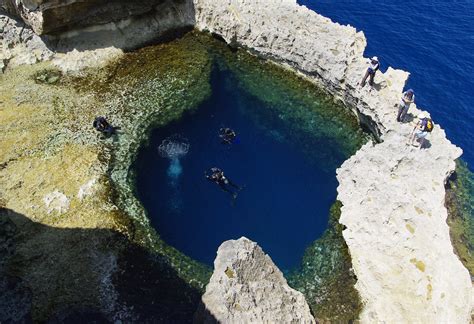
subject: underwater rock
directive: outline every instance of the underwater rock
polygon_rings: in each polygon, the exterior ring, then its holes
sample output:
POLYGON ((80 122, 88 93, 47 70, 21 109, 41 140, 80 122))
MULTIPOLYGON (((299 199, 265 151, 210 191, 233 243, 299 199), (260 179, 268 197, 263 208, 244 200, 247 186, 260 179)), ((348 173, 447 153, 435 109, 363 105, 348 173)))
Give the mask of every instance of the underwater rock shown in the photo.
POLYGON ((230 240, 225 242, 219 247, 214 264, 215 269, 210 281, 202 298, 202 304, 195 316, 195 323, 249 323, 253 322, 264 323, 315 323, 303 295, 299 292, 289 287, 286 280, 268 255, 255 243, 243 237, 237 240, 230 240))
MULTIPOLYGON (((260 1, 242 0, 195 0, 196 26, 219 36, 232 46, 239 46, 303 73, 308 79, 323 87, 350 108, 382 144, 368 143, 338 169, 338 198, 343 204, 340 222, 347 227, 343 233, 353 261, 354 271, 358 279, 356 286, 365 306, 360 316, 361 322, 435 322, 468 323, 471 315, 472 285, 468 271, 454 254, 446 221, 447 211, 444 205, 446 193, 444 185, 462 151, 448 140, 438 124, 428 138, 428 146, 421 150, 405 144, 413 128, 413 123, 396 123, 396 108, 409 73, 390 68, 384 73, 377 73, 373 90, 358 87, 359 82, 369 62, 362 56, 367 42, 362 32, 357 32, 354 27, 340 25, 298 4, 293 0, 260 1)), ((420 111, 412 104, 410 119, 415 121, 420 111)))

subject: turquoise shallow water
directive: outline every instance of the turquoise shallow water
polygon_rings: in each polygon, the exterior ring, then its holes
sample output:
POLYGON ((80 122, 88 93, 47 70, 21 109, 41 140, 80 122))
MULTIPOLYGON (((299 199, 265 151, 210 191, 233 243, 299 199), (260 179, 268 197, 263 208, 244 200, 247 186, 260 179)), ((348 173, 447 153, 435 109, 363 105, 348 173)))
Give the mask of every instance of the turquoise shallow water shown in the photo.
MULTIPOLYGON (((327 227, 329 207, 335 202, 337 183, 334 170, 348 157, 334 138, 312 135, 266 103, 246 92, 237 78, 228 70, 215 67, 211 82, 213 96, 193 112, 189 112, 181 119, 161 128, 155 129, 147 146, 142 148, 135 163, 137 194, 148 213, 153 225, 165 241, 196 260, 212 265, 218 247, 223 241, 245 236, 259 243, 262 247, 283 270, 288 270, 299 265, 306 247, 322 234, 327 227), (204 171, 215 166, 221 168, 232 181, 243 187, 235 201, 217 186, 204 178, 204 171), (188 152, 174 159, 161 156, 158 149, 162 141, 171 137, 177 142, 184 143, 188 152), (238 142, 230 146, 222 145, 218 137, 218 129, 223 126, 233 127, 238 134, 238 142), (310 145, 314 154, 309 154, 304 150, 310 145)), ((310 107, 298 107, 309 112, 310 107)))
POLYGON ((474 102, 474 0, 446 1, 438 0, 404 1, 387 0, 381 1, 357 0, 352 1, 298 0, 298 2, 341 24, 349 24, 364 32, 368 41, 366 56, 376 55, 380 58, 382 71, 389 66, 403 69, 412 73, 407 86, 415 90, 418 105, 429 110, 434 120, 442 125, 450 139, 464 150, 463 158, 469 165, 472 171, 474 164, 474 117, 471 110, 474 102))

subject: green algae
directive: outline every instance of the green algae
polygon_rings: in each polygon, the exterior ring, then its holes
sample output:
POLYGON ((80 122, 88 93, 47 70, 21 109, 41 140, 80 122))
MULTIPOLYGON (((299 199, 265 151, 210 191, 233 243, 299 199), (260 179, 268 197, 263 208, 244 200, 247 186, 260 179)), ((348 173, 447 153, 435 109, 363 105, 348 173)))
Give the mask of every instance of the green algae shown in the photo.
MULTIPOLYGON (((210 50, 220 68, 231 70, 239 82, 239 86, 251 95, 266 103, 267 106, 277 112, 278 120, 273 120, 269 123, 267 119, 269 115, 265 112, 247 112, 259 127, 276 124, 291 136, 279 139, 289 141, 304 151, 310 157, 317 155, 314 160, 324 160, 323 169, 332 172, 345 160, 356 152, 371 137, 360 128, 356 118, 349 109, 334 101, 334 98, 307 80, 284 68, 269 61, 260 59, 243 50, 231 51, 220 43, 216 43, 204 34, 199 38, 210 50)), ((360 296, 355 288, 356 278, 352 270, 351 258, 342 234, 343 227, 339 222, 341 204, 337 201, 330 210, 329 225, 322 237, 314 242, 305 252, 300 268, 287 275, 289 285, 303 293, 314 315, 320 322, 346 322, 357 319, 362 307, 360 296)), ((274 130, 268 128, 269 134, 274 130)), ((279 137, 281 132, 274 135, 279 137)))
POLYGON ((62 72, 56 69, 52 68, 47 68, 49 69, 44 69, 37 72, 33 75, 34 80, 38 83, 49 84, 55 84, 59 82, 62 76, 62 72))
MULTIPOLYGON (((185 76, 201 57, 205 63, 196 77, 197 82, 185 84, 186 92, 177 87, 167 93, 158 87, 156 81, 169 77, 169 70, 158 73, 146 72, 159 70, 166 61, 155 53, 156 49, 151 48, 138 51, 134 60, 131 55, 122 63, 123 67, 114 67, 114 83, 110 85, 110 78, 105 82, 103 92, 108 100, 116 94, 121 94, 121 101, 113 103, 114 107, 123 107, 120 113, 128 112, 122 122, 134 130, 133 136, 122 135, 116 146, 111 174, 119 194, 119 206, 135 219, 135 239, 164 255, 183 278, 200 289, 207 283, 210 273, 208 268, 192 260, 166 244, 150 226, 145 212, 133 192, 134 174, 128 169, 139 147, 146 140, 149 131, 181 116, 184 109, 192 109, 210 93, 209 78, 212 64, 218 64, 220 68, 230 69, 243 89, 277 111, 279 117, 292 135, 292 143, 304 145, 302 149, 309 155, 325 155, 326 169, 333 170, 367 141, 368 135, 362 132, 356 119, 346 107, 336 104, 331 97, 306 80, 272 63, 258 58, 242 50, 231 51, 222 43, 207 35, 200 33, 186 36, 180 40, 187 50, 185 55, 180 51, 169 54, 173 59, 180 58, 176 64, 187 67, 181 74, 185 76), (316 138, 339 149, 340 155, 335 159, 332 153, 318 146, 318 140, 311 142, 307 138, 316 138), (157 67, 153 68, 153 57, 160 57, 157 67), (148 114, 139 118, 139 122, 134 121, 136 114, 148 114), (173 108, 159 111, 155 108, 163 106, 173 108), (167 97, 174 90, 175 97, 167 97), (116 89, 116 84, 126 85, 116 89), (143 65, 148 69, 143 71, 143 65)), ((356 319, 360 306, 360 301, 354 288, 355 280, 351 270, 350 257, 338 226, 332 223, 332 227, 316 245, 325 251, 324 257, 315 254, 312 246, 306 253, 306 263, 329 271, 326 258, 329 254, 333 263, 340 263, 339 267, 334 266, 322 282, 306 267, 298 274, 294 274, 296 288, 307 293, 313 312, 324 319, 356 319), (326 292, 326 298, 314 297, 322 291, 326 292)), ((260 127, 266 127, 265 115, 257 112, 251 115, 260 127)), ((172 82, 173 78, 164 80, 172 82)))
MULTIPOLYGON (((153 48, 145 63, 151 62, 162 67, 150 70, 140 62, 140 52, 128 54, 119 64, 101 69, 83 79, 64 76, 55 82, 41 82, 36 77, 48 80, 48 73, 55 70, 49 63, 19 67, 4 74, 0 80, 0 128, 0 167, 1 206, 15 211, 20 233, 15 239, 21 247, 8 262, 5 275, 19 277, 31 293, 31 318, 36 322, 45 322, 54 314, 70 308, 104 308, 112 320, 118 312, 114 307, 122 299, 133 306, 134 301, 125 298, 134 294, 130 287, 119 297, 112 291, 106 294, 100 291, 105 276, 111 276, 118 290, 132 280, 120 275, 137 269, 137 265, 117 270, 103 264, 110 258, 117 259, 120 267, 130 264, 133 256, 127 252, 134 243, 149 242, 138 246, 144 265, 157 270, 155 276, 140 276, 136 289, 144 291, 147 279, 156 281, 163 277, 179 284, 184 293, 183 298, 195 304, 186 307, 196 309, 200 295, 189 284, 202 290, 210 275, 210 269, 191 260, 163 243, 149 228, 129 217, 120 206, 117 189, 119 181, 127 178, 113 177, 117 161, 129 163, 134 149, 146 135, 149 123, 159 124, 179 117, 183 110, 193 107, 209 94, 208 75, 209 65, 205 51, 191 50, 193 42, 179 41, 153 48), (121 125, 123 133, 116 138, 102 139, 90 126, 96 115, 105 115, 116 125, 121 125), (70 198, 70 208, 64 213, 47 213, 44 207, 43 196, 57 189, 70 198), (82 200, 77 197, 79 188, 90 179, 96 179, 94 195, 82 200), (144 89, 150 91, 147 96, 139 91, 144 89), (117 237, 117 233, 123 233, 127 239, 117 237), (137 61, 141 68, 129 61, 137 61), (130 94, 138 94, 136 101, 130 94), (147 78, 154 81, 146 83, 147 78), (63 271, 70 268, 74 271, 63 271)), ((156 303, 155 297, 164 295, 158 292, 147 297, 146 305, 156 303)), ((0 218, 11 217, 2 212, 0 218)))
POLYGON ((348 248, 342 235, 344 226, 339 223, 341 203, 337 200, 330 210, 329 226, 321 238, 315 241, 305 252, 300 269, 289 274, 287 283, 304 294, 314 316, 319 322, 331 322, 346 323, 357 319, 362 308, 361 298, 354 286, 357 280, 352 269, 352 263, 348 248))
POLYGON ((134 175, 129 168, 140 146, 146 142, 149 133, 152 129, 166 124, 180 117, 185 110, 193 109, 210 95, 210 63, 206 49, 189 34, 180 39, 168 44, 148 47, 129 54, 109 68, 102 82, 92 82, 95 92, 104 106, 106 114, 114 124, 121 126, 121 131, 115 142, 111 143, 112 150, 111 165, 109 172, 116 191, 116 202, 120 209, 133 218, 134 223, 131 238, 136 242, 163 256, 186 282, 202 290, 207 283, 211 274, 210 268, 186 256, 161 240, 158 233, 151 227, 144 208, 136 198, 134 190, 134 175))
MULTIPOLYGON (((196 290, 202 292, 211 274, 211 269, 187 257, 161 240, 158 233, 150 225, 144 209, 134 195, 134 175, 129 168, 139 147, 145 143, 150 131, 180 117, 185 110, 194 109, 211 93, 209 81, 213 63, 232 70, 241 87, 276 110, 284 125, 290 125, 289 133, 295 135, 291 140, 302 145, 307 154, 326 154, 327 170, 334 170, 341 158, 351 156, 368 138, 360 129, 355 118, 346 107, 334 103, 334 99, 306 80, 268 61, 260 59, 242 50, 231 51, 222 43, 205 34, 191 33, 171 43, 148 47, 125 55, 122 59, 83 78, 61 77, 55 81, 53 68, 48 63, 23 68, 6 95, 9 108, 2 112, 3 126, 0 179, 8 190, 1 198, 5 205, 49 227, 35 226, 34 232, 42 234, 27 236, 34 230, 24 230, 25 235, 18 239, 23 248, 11 267, 11 272, 24 278, 33 291, 33 320, 44 321, 59 309, 74 305, 93 306, 104 298, 96 289, 103 279, 103 257, 110 254, 119 257, 118 264, 124 275, 113 279, 122 296, 118 300, 134 303, 128 296, 134 296, 133 287, 121 288, 128 282, 134 282, 133 271, 137 271, 137 287, 146 287, 147 274, 157 267, 161 270, 149 278, 157 283, 162 275, 189 292, 191 304, 195 302, 196 290), (72 198, 70 211, 63 215, 47 214, 41 209, 30 209, 31 203, 41 205, 44 194, 58 187, 69 197, 74 197, 82 182, 97 176, 99 188, 95 196, 84 201, 72 198), (121 127, 120 135, 104 140, 91 128, 91 121, 98 115, 104 115, 115 125, 121 127), (336 160, 315 142, 307 142, 308 137, 319 138, 340 149, 341 154, 336 160), (57 231, 58 227, 101 229, 108 231, 57 231), (72 277, 60 272, 68 266, 76 267, 72 277), (68 247, 77 253, 61 252, 61 242, 68 242, 68 247), (144 262, 134 263, 130 245, 139 257, 144 262), (30 133, 28 138, 22 136, 21 129, 27 129, 30 133), (58 261, 57 266, 48 268, 50 260, 58 261), (26 179, 18 180, 16 174, 24 174, 26 179), (35 261, 39 253, 44 261, 35 261), (61 278, 53 286, 49 282, 61 278), (125 235, 117 239, 116 232, 125 235)), ((289 283, 304 293, 317 319, 341 320, 357 318, 360 302, 354 287, 355 279, 351 271, 350 257, 341 234, 342 228, 338 221, 338 206, 332 208, 329 230, 320 239, 307 249, 300 271, 290 275, 289 283)), ((252 116, 261 127, 267 127, 263 115, 256 112, 252 116)), ((162 298, 177 298, 167 295, 162 298)))
POLYGON ((447 183, 446 194, 446 206, 448 210, 448 224, 450 228, 451 239, 456 252, 458 256, 464 265, 469 271, 472 278, 474 275, 474 175, 469 169, 467 164, 461 160, 456 160, 456 170, 447 183))
POLYGON ((274 111, 273 116, 277 116, 276 120, 268 121, 270 115, 264 111, 245 111, 255 120, 255 124, 259 127, 265 128, 280 140, 289 140, 294 145, 299 147, 309 157, 316 156, 314 160, 324 161, 323 168, 331 172, 338 167, 346 159, 352 155, 364 144, 368 141, 369 135, 362 130, 355 115, 346 107, 335 101, 334 97, 306 79, 287 69, 270 61, 255 56, 242 49, 231 51, 228 47, 206 35, 199 35, 199 40, 208 47, 220 69, 229 69, 237 79, 240 87, 246 92, 263 102, 274 111), (277 125, 285 132, 275 132, 275 128, 267 125, 277 125), (292 134, 282 138, 282 133, 292 134))

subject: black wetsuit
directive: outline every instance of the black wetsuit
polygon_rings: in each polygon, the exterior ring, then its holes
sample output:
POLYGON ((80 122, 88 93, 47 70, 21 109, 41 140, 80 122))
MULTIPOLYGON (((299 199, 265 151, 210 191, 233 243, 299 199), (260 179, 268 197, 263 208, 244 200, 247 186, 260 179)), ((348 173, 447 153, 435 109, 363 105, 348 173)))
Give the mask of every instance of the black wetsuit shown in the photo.
POLYGON ((110 125, 104 117, 96 117, 93 123, 93 127, 98 131, 102 133, 107 137, 109 137, 114 133, 116 128, 110 125))
POLYGON ((231 189, 230 187, 232 187, 238 190, 242 189, 241 188, 225 177, 224 172, 218 168, 211 168, 209 173, 210 174, 206 173, 206 178, 211 181, 217 184, 222 190, 231 194, 235 197, 236 197, 237 193, 237 191, 231 189))
POLYGON ((234 141, 236 137, 236 134, 232 129, 228 128, 221 128, 220 131, 220 135, 219 135, 222 140, 222 144, 232 144, 234 141))

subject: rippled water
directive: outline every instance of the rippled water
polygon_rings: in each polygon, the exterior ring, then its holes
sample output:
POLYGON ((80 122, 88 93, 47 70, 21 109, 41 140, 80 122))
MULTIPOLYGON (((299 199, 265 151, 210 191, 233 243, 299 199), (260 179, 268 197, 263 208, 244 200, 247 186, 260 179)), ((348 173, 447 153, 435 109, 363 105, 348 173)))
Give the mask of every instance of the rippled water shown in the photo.
POLYGON ((389 66, 410 71, 412 74, 407 85, 415 90, 418 105, 429 110, 435 121, 441 124, 450 139, 464 150, 463 159, 469 164, 472 171, 474 164, 474 116, 471 111, 474 101, 474 1, 470 0, 447 1, 437 0, 405 1, 386 0, 382 1, 360 0, 347 1, 319 0, 298 0, 298 2, 341 24, 349 24, 364 32, 368 40, 366 56, 377 55, 381 60, 382 71, 389 66))

